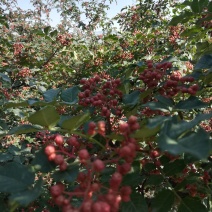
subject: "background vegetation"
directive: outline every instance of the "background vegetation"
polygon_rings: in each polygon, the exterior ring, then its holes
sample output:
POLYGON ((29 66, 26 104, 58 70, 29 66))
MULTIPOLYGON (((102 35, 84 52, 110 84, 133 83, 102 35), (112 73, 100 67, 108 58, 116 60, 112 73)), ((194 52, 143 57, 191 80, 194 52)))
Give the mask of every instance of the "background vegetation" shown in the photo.
POLYGON ((135 6, 126 7, 110 21, 106 18, 107 5, 102 1, 75 1, 67 0, 31 1, 35 9, 25 11, 20 9, 14 0, 0 1, 0 148, 0 211, 16 211, 111 212, 121 211, 125 212, 167 212, 171 211, 186 212, 211 211, 211 194, 212 160, 211 155, 212 109, 211 105, 212 95, 212 3, 208 0, 187 0, 183 2, 168 0, 139 0, 135 6), (47 19, 52 8, 57 8, 61 16, 61 24, 55 28, 48 25, 47 19), (114 31, 114 22, 118 22, 120 27, 119 31, 114 31), (100 27, 103 33, 99 35, 95 33, 100 27))

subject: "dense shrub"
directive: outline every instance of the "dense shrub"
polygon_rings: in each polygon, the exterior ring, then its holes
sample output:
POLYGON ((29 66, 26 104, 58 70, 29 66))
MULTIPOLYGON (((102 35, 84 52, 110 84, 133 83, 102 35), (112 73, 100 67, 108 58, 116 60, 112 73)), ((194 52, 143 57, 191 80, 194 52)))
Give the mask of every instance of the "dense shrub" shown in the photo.
POLYGON ((211 179, 212 175, 211 156, 211 135, 212 129, 211 90, 212 72, 211 31, 212 3, 207 0, 200 1, 196 0, 179 3, 172 1, 140 1, 135 6, 123 8, 120 14, 108 21, 105 10, 107 6, 102 1, 98 4, 93 1, 75 3, 71 1, 34 1, 35 10, 23 11, 9 0, 0 3, 0 45, 1 51, 0 64, 0 138, 1 142, 0 161, 0 207, 2 211, 61 211, 65 212, 78 211, 82 212, 151 211, 163 212, 174 211, 202 211, 211 211, 211 179), (50 11, 55 5, 61 13, 63 23, 56 28, 48 26, 44 14, 48 17, 50 11), (112 21, 117 21, 120 25, 120 32, 114 32, 112 21), (82 22, 80 15, 83 11, 89 21, 82 22), (104 33, 96 36, 95 30, 101 26, 104 33))

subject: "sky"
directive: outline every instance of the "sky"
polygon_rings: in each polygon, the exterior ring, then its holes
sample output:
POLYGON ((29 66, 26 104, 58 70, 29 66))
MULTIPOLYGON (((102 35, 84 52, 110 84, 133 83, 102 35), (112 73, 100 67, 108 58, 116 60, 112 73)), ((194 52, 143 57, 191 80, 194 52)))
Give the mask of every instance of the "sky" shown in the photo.
MULTIPOLYGON (((136 2, 136 0, 116 0, 116 2, 114 1, 110 6, 110 10, 107 10, 107 14, 109 18, 115 17, 114 16, 118 13, 119 13, 122 8, 129 5, 134 5, 136 2)), ((59 25, 60 17, 56 10, 53 10, 50 15, 51 20, 50 23, 51 26, 56 26, 58 23, 59 25)), ((32 9, 32 3, 31 5, 30 0, 17 0, 19 7, 25 10, 30 9, 32 9)), ((109 0, 107 0, 108 5, 109 4, 109 0)))

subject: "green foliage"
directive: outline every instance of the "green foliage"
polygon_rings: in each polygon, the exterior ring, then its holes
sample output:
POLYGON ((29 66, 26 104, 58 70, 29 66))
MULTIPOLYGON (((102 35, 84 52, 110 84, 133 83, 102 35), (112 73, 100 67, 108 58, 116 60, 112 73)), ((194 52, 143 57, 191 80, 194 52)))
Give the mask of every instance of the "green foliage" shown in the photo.
POLYGON ((53 106, 47 106, 42 109, 29 116, 28 120, 33 124, 38 125, 39 125, 50 128, 55 126, 59 120, 60 116, 59 115, 53 106))
POLYGON ((79 166, 77 164, 73 164, 67 168, 68 169, 62 172, 61 171, 57 171, 52 175, 53 179, 57 182, 61 182, 62 179, 62 181, 64 180, 69 183, 73 183, 76 179, 78 175, 79 171, 79 166))
POLYGON ((183 199, 179 207, 179 211, 178 209, 179 212, 188 211, 201 211, 199 210, 203 211, 207 211, 206 207, 197 199, 194 199, 187 197, 184 199, 183 199))
POLYGON ((192 155, 197 157, 200 159, 205 159, 209 156, 211 148, 211 145, 208 134, 201 130, 200 130, 196 133, 192 133, 180 139, 173 139, 164 134, 160 135, 159 140, 158 138, 159 146, 162 150, 166 150, 173 154, 179 154, 183 153, 183 152, 192 154, 192 155))
POLYGON ((75 130, 77 129, 83 124, 90 119, 90 114, 88 113, 83 113, 69 118, 68 117, 61 123, 61 127, 63 128, 72 131, 70 130, 75 130))
POLYGON ((175 197, 175 196, 172 191, 168 190, 163 190, 159 192, 156 196, 152 203, 152 210, 156 212, 169 211, 170 211, 174 203, 175 197))
POLYGON ((78 97, 79 89, 75 86, 76 87, 69 88, 65 90, 62 91, 61 95, 61 99, 66 102, 70 104, 74 104, 77 103, 78 99, 78 97))
POLYGON ((148 207, 146 202, 144 198, 140 195, 137 193, 132 193, 131 198, 133 200, 127 203, 122 203, 121 207, 121 211, 128 212, 128 211, 131 212, 137 212, 142 211, 146 212, 148 211, 148 207))
POLYGON ((44 151, 42 148, 40 151, 36 152, 34 157, 32 163, 33 168, 37 171, 41 171, 42 173, 46 173, 50 172, 55 168, 55 164, 54 163, 50 163, 44 153, 44 151))
MULTIPOLYGON (((212 90, 211 86, 212 76, 211 20, 212 4, 209 0, 191 0, 180 3, 166 0, 160 1, 145 0, 132 7, 126 7, 111 20, 107 20, 105 11, 108 7, 104 2, 97 4, 93 1, 80 2, 68 1, 42 1, 38 4, 41 11, 36 10, 22 11, 17 7, 12 8, 12 0, 0 2, 0 46, 1 50, 0 65, 0 190, 0 209, 6 211, 71 211, 75 209, 79 211, 102 211, 109 206, 108 211, 138 212, 201 211, 211 211, 211 182, 212 176, 211 155, 212 151, 211 140, 212 124, 211 101, 212 90), (63 20, 61 25, 54 28, 50 26, 41 18, 56 6, 63 20), (113 21, 118 21, 121 30, 113 31, 113 21), (99 27, 103 29, 103 35, 96 35, 95 30, 99 27), (84 23, 81 16, 84 12, 89 23, 84 23)), ((31 1, 37 6, 37 1, 31 1)))
POLYGON ((16 202, 21 205, 26 206, 27 206, 32 202, 36 200, 41 194, 42 190, 43 182, 42 180, 38 180, 34 186, 33 187, 23 191, 12 193, 10 197, 10 201, 15 202, 16 202))

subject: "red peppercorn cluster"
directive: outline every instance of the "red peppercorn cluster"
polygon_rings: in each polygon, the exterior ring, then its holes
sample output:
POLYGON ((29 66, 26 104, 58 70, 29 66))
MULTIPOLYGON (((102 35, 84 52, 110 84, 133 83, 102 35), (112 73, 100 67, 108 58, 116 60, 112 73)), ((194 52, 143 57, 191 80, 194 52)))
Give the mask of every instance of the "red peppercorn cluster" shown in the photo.
POLYGON ((208 184, 209 182, 210 179, 211 181, 211 177, 208 172, 209 171, 204 171, 203 176, 203 180, 205 184, 208 184))
POLYGON ((200 125, 205 131, 210 133, 211 131, 212 133, 212 117, 210 120, 200 123, 200 125))
POLYGON ((15 43, 13 46, 14 50, 14 54, 15 56, 21 54, 22 50, 24 47, 24 45, 20 43, 15 43))
POLYGON ((66 113, 67 111, 67 106, 58 106, 56 109, 59 114, 61 115, 66 113))
POLYGON ((97 67, 102 65, 103 63, 103 59, 101 58, 96 58, 94 61, 94 66, 98 66, 97 67))
POLYGON ((146 155, 140 162, 144 170, 145 170, 147 164, 152 164, 153 168, 152 169, 147 171, 147 174, 150 175, 161 175, 161 163, 160 158, 162 155, 160 151, 160 150, 153 146, 151 142, 147 142, 147 144, 146 148, 142 149, 141 151, 146 155))
POLYGON ((44 68, 43 70, 46 72, 47 72, 51 71, 54 67, 54 65, 49 62, 48 64, 44 65, 43 69, 44 68))
POLYGON ((168 97, 172 97, 179 93, 180 92, 184 94, 186 93, 191 95, 195 95, 199 88, 200 87, 196 84, 192 84, 192 86, 190 83, 194 82, 194 78, 189 76, 181 77, 181 78, 177 76, 177 77, 173 74, 172 73, 169 80, 167 80, 161 89, 161 94, 162 94, 168 97))
POLYGON ((32 76, 31 70, 28 68, 24 68, 17 73, 17 77, 22 78, 24 78, 32 76))
POLYGON ((151 117, 157 115, 165 115, 165 113, 159 110, 152 110, 148 107, 147 107, 143 109, 142 108, 141 114, 145 116, 146 117, 151 117))
MULTIPOLYGON (((57 183, 59 184, 53 185, 50 189, 50 193, 55 204, 59 206, 63 206, 63 208, 67 208, 65 207, 69 204, 69 200, 65 198, 65 195, 64 197, 63 193, 65 190, 65 186, 61 183, 57 183)), ((68 211, 67 209, 66 211, 68 211)))
POLYGON ((154 67, 153 61, 149 60, 147 62, 147 69, 146 69, 140 74, 139 79, 141 79, 148 88, 150 88, 157 87, 160 81, 163 79, 166 72, 168 70, 172 68, 172 63, 168 62, 162 63, 163 64, 158 64, 154 67))
POLYGON ((65 157, 70 158, 76 158, 76 153, 78 150, 80 146, 80 144, 77 140, 77 138, 73 136, 68 138, 65 140, 63 136, 59 134, 55 134, 57 135, 51 135, 46 138, 48 140, 48 144, 45 148, 45 153, 47 156, 49 161, 53 161, 55 164, 59 166, 60 171, 64 171, 66 170, 68 165, 66 161, 65 157))
MULTIPOLYGON (((193 183, 194 184, 188 184, 186 185, 186 189, 188 192, 190 196, 194 197, 199 196, 197 197, 203 198, 207 195, 202 192, 205 192, 201 190, 197 184, 193 183)), ((183 171, 183 176, 181 177, 181 181, 186 180, 186 177, 187 179, 189 173, 198 173, 196 172, 200 170, 197 170, 197 169, 194 164, 189 164, 183 171)), ((211 177, 208 172, 209 171, 204 171, 202 172, 202 176, 201 178, 204 184, 208 184, 211 179, 211 177)))
MULTIPOLYGON (((80 185, 71 191, 65 191, 65 186, 61 183, 54 185, 50 188, 50 192, 54 202, 58 206, 62 207, 62 211, 66 212, 70 211, 87 212, 103 212, 101 211, 110 212, 119 212, 120 201, 126 202, 130 201, 130 195, 132 191, 129 186, 120 186, 123 178, 121 174, 118 172, 113 173, 110 179, 109 183, 109 187, 107 190, 107 192, 101 193, 101 189, 105 189, 100 183, 96 182, 92 182, 92 171, 88 169, 88 172, 81 172, 78 174, 77 181, 80 185), (83 202, 79 208, 77 208, 71 205, 70 200, 74 197, 83 198, 83 202)), ((93 168, 94 172, 101 172, 104 168, 103 162, 97 159, 97 160, 93 162, 93 168)))
POLYGON ((130 133, 131 135, 132 133, 140 128, 139 124, 137 120, 137 117, 133 116, 130 116, 128 120, 128 122, 124 122, 120 123, 119 128, 120 133, 124 135, 125 139, 125 141, 123 141, 121 146, 118 151, 119 156, 123 159, 128 163, 132 163, 136 155, 136 154, 137 149, 139 149, 137 145, 136 140, 130 137, 130 133))
POLYGON ((36 139, 40 140, 45 143, 46 142, 50 141, 54 139, 54 135, 50 135, 50 132, 46 130, 47 131, 41 131, 36 133, 36 139))
POLYGON ((180 92, 184 94, 186 94, 195 95, 198 90, 199 90, 199 86, 196 84, 191 84, 194 82, 194 78, 190 76, 186 76, 182 77, 181 73, 178 71, 174 71, 169 77, 165 78, 166 75, 167 77, 166 71, 171 71, 172 65, 172 63, 167 62, 160 64, 154 65, 152 61, 147 61, 147 69, 146 69, 141 73, 139 77, 144 83, 146 87, 151 88, 158 88, 159 93, 164 96, 168 98, 170 98, 176 95, 180 92))
MULTIPOLYGON (((110 149, 118 153, 116 157, 112 154, 112 158, 109 157, 105 160, 92 155, 92 151, 88 151, 85 147, 79 149, 80 145, 76 137, 64 138, 60 133, 53 136, 49 136, 48 144, 45 148, 45 153, 50 161, 52 161, 59 166, 60 170, 63 171, 67 169, 67 162, 66 157, 73 158, 78 158, 83 170, 79 172, 76 181, 79 184, 72 190, 66 191, 65 186, 61 183, 54 185, 49 189, 53 200, 56 205, 62 208, 62 211, 66 212, 70 211, 89 212, 94 212, 92 211, 101 212, 103 211, 108 212, 118 212, 120 207, 120 203, 130 201, 130 196, 132 191, 130 186, 122 186, 123 176, 130 172, 132 162, 133 162, 139 147, 135 139, 129 136, 139 128, 139 124, 135 116, 130 116, 127 122, 120 122, 119 129, 125 140, 122 142, 120 147, 110 149), (116 165, 116 171, 110 175, 108 188, 101 183, 101 177, 100 173, 104 171, 111 162, 112 160, 116 165), (83 202, 79 208, 75 208, 71 203, 72 198, 83 198, 83 202), (66 145, 72 147, 71 149, 65 148, 66 145)), ((89 134, 97 132, 103 135, 105 134, 105 122, 100 120, 97 124, 93 122, 89 122, 89 134)))
MULTIPOLYGON (((109 151, 116 152, 116 157, 113 153, 105 159, 101 158, 101 156, 94 155, 92 151, 88 151, 85 146, 81 146, 77 137, 73 136, 66 138, 59 134, 53 135, 38 135, 45 137, 45 141, 48 143, 45 149, 45 153, 50 161, 53 161, 59 168, 62 172, 67 169, 67 158, 78 158, 80 164, 83 169, 79 171, 76 181, 76 186, 71 190, 65 188, 65 184, 57 183, 50 188, 50 192, 54 203, 65 212, 73 211, 84 212, 92 212, 94 211, 99 212, 103 211, 108 212, 118 212, 120 209, 120 203, 130 201, 130 197, 132 190, 130 186, 122 185, 124 176, 131 171, 132 163, 134 161, 138 151, 142 151, 136 140, 130 136, 140 127, 136 116, 130 116, 126 122, 120 122, 119 127, 119 132, 123 135, 124 139, 118 147, 111 147, 109 151), (116 168, 109 178, 109 183, 106 188, 101 181, 101 173, 109 166, 112 161, 116 168), (73 198, 78 198, 82 199, 82 203, 78 208, 71 204, 73 198)), ((155 165, 155 169, 149 171, 148 175, 161 175, 161 171, 163 167, 160 160, 161 152, 149 142, 147 145, 148 150, 143 152, 148 156, 140 162, 144 168, 147 163, 152 163, 155 165)), ((105 135, 105 121, 99 121, 98 123, 92 122, 89 123, 88 131, 90 135, 92 135, 97 132, 105 135)), ((199 192, 195 186, 188 185, 187 188, 189 195, 194 196, 204 196, 204 194, 199 192)), ((187 171, 185 171, 183 175, 177 178, 173 178, 174 183, 181 183, 186 177, 187 171)), ((210 179, 208 174, 203 174, 203 182, 208 183, 210 179)), ((196 173, 195 165, 194 167, 192 163, 188 168, 188 171, 196 173)), ((171 154, 170 156, 170 162, 172 162, 171 154)), ((176 156, 172 160, 176 160, 176 156)))
POLYGON ((170 32, 169 40, 171 44, 176 44, 177 39, 181 38, 180 37, 180 35, 182 31, 183 30, 181 26, 172 26, 169 28, 170 32))
POLYGON ((124 52, 118 56, 120 57, 118 58, 126 60, 130 60, 134 58, 134 55, 130 52, 124 52))
POLYGON ((137 14, 133 14, 131 18, 131 20, 133 23, 136 22, 140 19, 140 16, 137 14))
POLYGON ((131 52, 125 51, 121 51, 121 52, 113 57, 113 61, 119 61, 120 63, 120 60, 131 60, 135 57, 134 56, 131 52))
POLYGON ((187 186, 186 184, 186 189, 192 197, 195 197, 197 194, 197 186, 193 184, 188 184, 187 186))
POLYGON ((63 46, 67 46, 71 44, 72 35, 67 33, 65 34, 61 34, 57 36, 57 39, 63 46))
POLYGON ((122 110, 120 106, 118 106, 118 100, 122 97, 122 93, 118 88, 118 87, 121 83, 121 79, 108 79, 105 83, 104 79, 103 81, 98 75, 94 77, 89 79, 83 79, 79 82, 82 84, 82 88, 83 92, 78 93, 79 99, 79 104, 85 107, 95 107, 96 111, 100 111, 102 116, 105 117, 110 117, 111 111, 112 110, 117 115, 121 115, 121 110, 122 110))
MULTIPOLYGON (((102 188, 104 191, 106 188, 102 186, 98 179, 98 173, 102 172, 106 168, 105 162, 99 159, 95 159, 92 163, 90 155, 86 149, 81 149, 78 153, 79 159, 82 164, 87 171, 79 172, 77 178, 78 186, 71 191, 65 191, 65 186, 61 183, 54 185, 50 188, 50 192, 53 199, 56 205, 60 206, 64 212, 71 211, 80 211, 90 212, 94 211, 99 212, 105 211, 106 212, 112 212, 110 211, 118 212, 121 201, 126 202, 130 201, 131 188, 128 186, 121 186, 123 174, 117 171, 112 174, 109 181, 109 188, 107 188, 107 192, 102 192, 102 188), (74 208, 71 204, 71 199, 74 197, 83 198, 83 202, 79 208, 74 208)), ((54 154, 54 150, 49 146, 45 150, 46 154, 49 155, 54 154)), ((130 171, 130 166, 126 168, 130 171)), ((59 144, 61 142, 59 138, 59 144)))
POLYGON ((202 15, 202 18, 200 19, 201 21, 201 26, 205 28, 205 29, 209 29, 211 31, 208 32, 209 36, 212 36, 212 30, 211 32, 212 24, 212 20, 208 19, 208 20, 206 19, 210 16, 207 14, 202 15), (205 21, 202 21, 203 20, 205 21))
POLYGON ((86 132, 90 135, 96 135, 94 134, 98 133, 103 136, 105 136, 106 132, 106 125, 105 121, 100 121, 96 124, 95 122, 90 122, 88 125, 88 132, 86 132))
POLYGON ((122 48, 123 49, 127 49, 130 45, 129 46, 129 42, 125 41, 122 41, 121 40, 120 45, 122 48))
POLYGON ((7 100, 11 99, 12 95, 10 93, 7 88, 1 88, 0 86, 0 92, 1 94, 0 95, 2 98, 6 98, 7 100), (1 95, 2 95, 3 96, 1 96, 1 95))
POLYGON ((189 70, 193 70, 193 64, 191 62, 187 61, 185 63, 187 69, 189 70))
MULTIPOLYGON (((212 117, 211 119, 204 121, 200 123, 200 127, 205 130, 205 131, 210 133, 211 131, 212 133, 212 117)), ((206 114, 212 112, 212 108, 208 108, 204 110, 203 113, 206 114)), ((203 101, 209 103, 211 101, 212 97, 208 98, 209 101, 203 101)))

